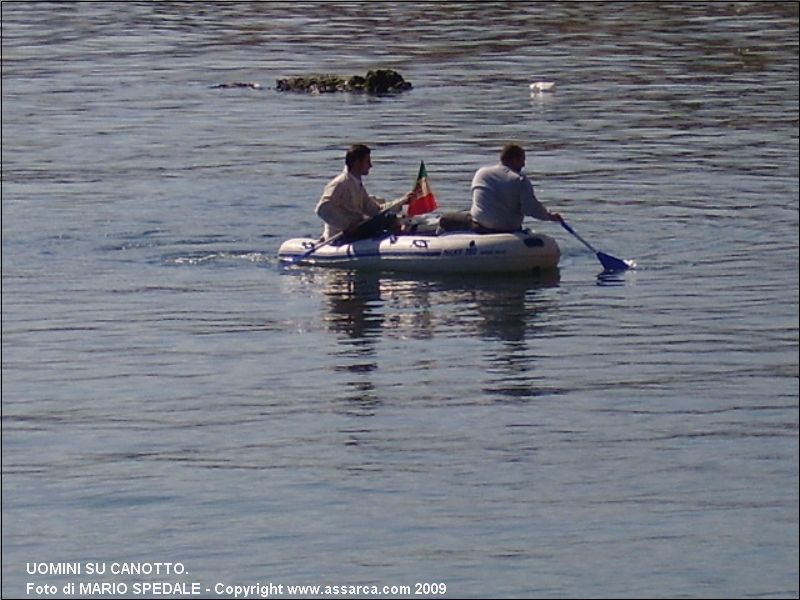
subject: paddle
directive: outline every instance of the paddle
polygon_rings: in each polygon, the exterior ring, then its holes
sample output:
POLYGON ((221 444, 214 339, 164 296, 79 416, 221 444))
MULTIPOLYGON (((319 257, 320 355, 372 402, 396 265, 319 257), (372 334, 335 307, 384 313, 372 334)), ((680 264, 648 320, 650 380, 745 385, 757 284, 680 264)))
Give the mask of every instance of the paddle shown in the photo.
POLYGON ((585 240, 567 223, 562 219, 560 222, 564 228, 574 236, 596 255, 606 271, 624 271, 629 269, 630 265, 626 262, 620 259, 602 252, 597 251, 594 247, 585 240))
MULTIPOLYGON (((294 263, 298 263, 304 260, 321 248, 326 246, 340 239, 345 235, 346 231, 342 231, 337 234, 319 243, 315 244, 309 249, 299 256, 286 258, 286 262, 294 263)), ((391 202, 379 213, 364 220, 358 227, 362 227, 374 219, 381 217, 407 201, 407 198, 404 197, 391 202)))

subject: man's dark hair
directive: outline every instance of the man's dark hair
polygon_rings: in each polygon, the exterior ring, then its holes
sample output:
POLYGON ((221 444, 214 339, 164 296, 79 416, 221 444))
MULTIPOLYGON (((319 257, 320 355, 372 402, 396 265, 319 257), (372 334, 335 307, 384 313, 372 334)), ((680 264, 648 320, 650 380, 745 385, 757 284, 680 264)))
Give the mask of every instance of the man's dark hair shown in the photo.
POLYGON ((345 157, 345 162, 348 168, 352 167, 358 161, 371 154, 371 149, 367 146, 363 144, 353 144, 348 150, 345 157))
POLYGON ((506 163, 507 161, 522 158, 525 156, 525 151, 519 144, 509 143, 504 146, 502 150, 500 155, 500 159, 502 163, 506 163))

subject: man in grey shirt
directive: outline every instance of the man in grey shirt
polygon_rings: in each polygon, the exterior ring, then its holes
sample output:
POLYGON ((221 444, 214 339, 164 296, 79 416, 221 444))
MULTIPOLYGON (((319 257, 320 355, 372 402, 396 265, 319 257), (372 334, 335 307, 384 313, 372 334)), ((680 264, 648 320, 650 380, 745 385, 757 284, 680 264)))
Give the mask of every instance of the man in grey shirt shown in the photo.
POLYGON ((479 168, 472 181, 472 204, 470 212, 474 229, 481 233, 520 231, 524 216, 531 216, 540 220, 561 222, 560 214, 551 212, 540 203, 535 196, 531 182, 522 170, 525 165, 525 151, 521 146, 514 144, 507 144, 502 150, 500 157, 500 164, 479 168))

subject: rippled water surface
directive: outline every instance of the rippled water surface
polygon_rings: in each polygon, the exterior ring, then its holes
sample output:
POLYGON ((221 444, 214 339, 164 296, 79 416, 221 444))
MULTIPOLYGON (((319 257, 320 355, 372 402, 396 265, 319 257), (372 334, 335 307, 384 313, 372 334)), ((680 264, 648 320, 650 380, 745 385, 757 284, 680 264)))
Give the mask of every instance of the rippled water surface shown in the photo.
POLYGON ((189 573, 168 580, 214 584, 408 585, 444 582, 448 597, 798 597, 798 15, 796 3, 31 3, 2 3, 3 597, 25 597, 27 583, 110 581, 132 585, 137 576, 28 575, 29 563, 180 561, 189 573), (282 268, 274 258, 281 240, 321 230, 312 208, 353 140, 371 144, 375 166, 365 184, 375 194, 395 198, 410 189, 422 159, 443 210, 467 207, 471 175, 511 139, 524 144, 538 196, 600 250, 638 262, 637 270, 605 278, 594 255, 553 223, 530 223, 559 241, 561 268, 554 277, 420 277, 282 268), (277 78, 316 72, 361 73, 378 66, 399 69, 415 89, 394 97, 282 94, 273 89, 277 78), (263 89, 215 89, 233 81, 261 83, 263 89), (554 81, 552 92, 530 95, 532 81, 554 81))

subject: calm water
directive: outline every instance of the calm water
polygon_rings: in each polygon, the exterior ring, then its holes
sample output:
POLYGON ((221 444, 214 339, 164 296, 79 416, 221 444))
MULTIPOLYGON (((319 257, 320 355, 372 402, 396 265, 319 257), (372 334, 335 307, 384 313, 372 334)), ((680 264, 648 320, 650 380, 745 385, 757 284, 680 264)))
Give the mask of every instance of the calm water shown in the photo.
POLYGON ((112 582, 161 581, 199 582, 207 598, 216 584, 411 585, 444 582, 447 597, 682 597, 797 598, 798 592, 798 4, 536 3, 213 4, 200 3, 2 4, 3 597, 26 597, 26 583, 112 582), (274 256, 282 239, 320 231, 312 209, 325 182, 341 169, 343 149, 354 140, 372 144, 375 167, 366 184, 372 193, 393 198, 409 190, 423 159, 443 210, 468 206, 471 175, 510 139, 524 144, 539 197, 601 250, 640 263, 637 271, 600 279, 597 258, 553 223, 537 227, 558 239, 564 255, 558 277, 421 278, 281 268, 274 256), (398 98, 286 95, 272 90, 276 78, 313 72, 361 73, 378 66, 397 68, 415 87, 398 98), (178 576, 28 575, 28 563, 182 562, 188 572, 178 576), (211 88, 231 81, 258 81, 264 90, 211 88), (555 80, 552 93, 531 96, 528 83, 555 80))

